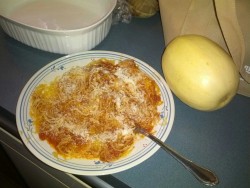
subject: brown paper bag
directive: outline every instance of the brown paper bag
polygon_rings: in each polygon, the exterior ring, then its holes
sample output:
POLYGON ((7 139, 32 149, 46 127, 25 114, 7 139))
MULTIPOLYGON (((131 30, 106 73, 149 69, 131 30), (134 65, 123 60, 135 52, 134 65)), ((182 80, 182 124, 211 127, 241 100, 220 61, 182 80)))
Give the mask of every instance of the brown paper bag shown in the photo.
POLYGON ((159 4, 166 46, 176 36, 187 34, 197 34, 205 36, 216 42, 231 55, 238 68, 240 75, 241 75, 238 93, 250 97, 250 18, 250 0, 159 0, 159 4))

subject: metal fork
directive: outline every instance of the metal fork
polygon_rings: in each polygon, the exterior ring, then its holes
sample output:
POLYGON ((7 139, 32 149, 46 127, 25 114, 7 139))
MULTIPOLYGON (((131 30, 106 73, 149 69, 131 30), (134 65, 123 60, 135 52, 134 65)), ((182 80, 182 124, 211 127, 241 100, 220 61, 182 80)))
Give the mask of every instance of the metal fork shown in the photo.
POLYGON ((159 139, 153 135, 147 132, 146 130, 139 126, 136 126, 134 130, 136 132, 142 134, 146 136, 155 142, 159 145, 160 145, 162 149, 163 149, 167 152, 174 158, 179 162, 190 172, 194 175, 196 179, 197 179, 202 183, 208 186, 213 186, 218 184, 219 182, 219 180, 217 176, 211 171, 207 169, 196 164, 190 160, 184 157, 178 153, 173 149, 167 145, 159 139))

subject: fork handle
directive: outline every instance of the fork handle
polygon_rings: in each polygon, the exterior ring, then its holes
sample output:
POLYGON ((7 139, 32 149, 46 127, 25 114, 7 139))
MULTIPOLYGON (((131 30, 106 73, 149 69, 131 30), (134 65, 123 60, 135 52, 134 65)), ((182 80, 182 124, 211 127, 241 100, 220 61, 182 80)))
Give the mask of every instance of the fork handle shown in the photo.
POLYGON ((213 186, 219 183, 219 180, 215 174, 211 171, 207 169, 196 164, 190 160, 186 158, 178 153, 173 149, 167 145, 159 139, 151 134, 144 132, 143 134, 148 137, 152 140, 158 144, 167 152, 174 158, 178 161, 190 172, 195 176, 195 178, 206 185, 211 186, 213 186))

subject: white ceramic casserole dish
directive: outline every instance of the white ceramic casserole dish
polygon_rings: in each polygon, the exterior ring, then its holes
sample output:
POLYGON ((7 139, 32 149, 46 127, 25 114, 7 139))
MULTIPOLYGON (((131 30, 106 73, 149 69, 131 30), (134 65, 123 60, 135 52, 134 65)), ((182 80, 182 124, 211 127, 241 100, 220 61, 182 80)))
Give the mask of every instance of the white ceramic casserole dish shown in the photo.
POLYGON ((11 37, 25 44, 38 49, 55 53, 66 54, 89 50, 93 48, 101 42, 107 35, 110 29, 112 22, 112 12, 116 5, 116 0, 70 0, 72 1, 64 0, 0 0, 0 23, 4 31, 11 37))

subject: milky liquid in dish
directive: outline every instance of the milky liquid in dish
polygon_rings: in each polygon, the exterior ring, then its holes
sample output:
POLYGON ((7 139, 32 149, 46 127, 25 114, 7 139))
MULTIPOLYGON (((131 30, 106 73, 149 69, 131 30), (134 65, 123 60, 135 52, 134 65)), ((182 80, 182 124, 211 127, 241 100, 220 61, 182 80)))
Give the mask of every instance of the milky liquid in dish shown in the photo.
POLYGON ((95 22, 105 16, 101 14, 97 7, 93 7, 89 6, 88 2, 84 1, 86 5, 77 6, 78 5, 61 1, 55 1, 40 1, 30 2, 23 5, 17 8, 10 13, 9 18, 16 21, 27 25, 44 29, 59 30, 64 30, 79 29, 91 25, 95 22))

